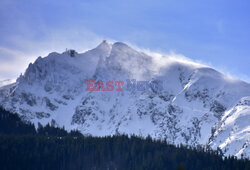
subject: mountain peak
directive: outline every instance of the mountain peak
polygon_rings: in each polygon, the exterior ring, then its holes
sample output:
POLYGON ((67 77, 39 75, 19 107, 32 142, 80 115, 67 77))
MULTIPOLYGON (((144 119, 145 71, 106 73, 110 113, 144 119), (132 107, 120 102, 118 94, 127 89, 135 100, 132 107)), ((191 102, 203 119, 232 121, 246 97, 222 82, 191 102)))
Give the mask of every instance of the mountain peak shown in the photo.
POLYGON ((121 48, 130 48, 128 45, 122 42, 115 42, 112 46, 113 47, 115 47, 118 48, 116 47, 121 48))
POLYGON ((111 44, 110 44, 105 40, 104 40, 95 48, 100 49, 110 49, 111 48, 111 44))

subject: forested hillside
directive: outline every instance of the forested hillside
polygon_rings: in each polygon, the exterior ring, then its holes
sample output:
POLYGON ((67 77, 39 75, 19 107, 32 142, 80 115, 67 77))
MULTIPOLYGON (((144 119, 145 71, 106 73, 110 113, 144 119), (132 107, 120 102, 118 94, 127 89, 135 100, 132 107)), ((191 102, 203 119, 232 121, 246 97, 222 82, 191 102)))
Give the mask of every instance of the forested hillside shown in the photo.
POLYGON ((127 169, 172 169, 220 169, 247 170, 250 166, 250 161, 245 159, 238 160, 232 157, 226 157, 223 160, 219 151, 212 151, 208 149, 200 148, 188 148, 184 146, 177 146, 171 145, 163 141, 152 140, 150 137, 144 138, 133 136, 129 137, 125 135, 116 136, 100 137, 83 136, 77 131, 68 132, 61 128, 55 127, 51 124, 44 127, 40 125, 36 131, 34 125, 23 123, 17 115, 0 109, 0 134, 0 159, 1 169, 5 170, 14 169, 35 169, 39 170, 56 169, 64 170, 85 169, 120 169, 118 170, 127 169))

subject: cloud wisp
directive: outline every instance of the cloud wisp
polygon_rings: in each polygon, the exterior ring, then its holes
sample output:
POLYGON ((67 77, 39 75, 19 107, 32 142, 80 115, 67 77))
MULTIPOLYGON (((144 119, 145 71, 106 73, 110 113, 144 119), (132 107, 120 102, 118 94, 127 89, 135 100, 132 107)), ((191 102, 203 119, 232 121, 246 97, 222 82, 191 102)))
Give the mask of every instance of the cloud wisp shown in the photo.
POLYGON ((83 52, 86 50, 93 48, 104 39, 104 38, 95 34, 88 30, 84 29, 79 30, 73 29, 68 30, 60 30, 50 31, 45 34, 42 40, 37 40, 30 38, 25 37, 27 36, 13 36, 9 39, 11 46, 7 47, 0 44, 0 80, 5 79, 13 79, 17 78, 20 74, 24 72, 27 67, 29 63, 34 62, 38 56, 46 57, 50 52, 62 52, 68 49, 74 49, 79 52, 83 52))

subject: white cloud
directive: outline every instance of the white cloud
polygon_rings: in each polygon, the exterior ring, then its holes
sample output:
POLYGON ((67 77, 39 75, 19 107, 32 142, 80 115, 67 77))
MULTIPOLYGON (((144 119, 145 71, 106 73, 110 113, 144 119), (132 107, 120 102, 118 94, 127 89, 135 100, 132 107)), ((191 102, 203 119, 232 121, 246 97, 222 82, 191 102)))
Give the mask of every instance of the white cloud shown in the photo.
POLYGON ((45 35, 40 39, 42 40, 37 40, 28 36, 22 35, 24 36, 11 36, 8 41, 13 45, 10 47, 0 46, 0 80, 5 79, 9 79, 17 78, 20 74, 24 72, 30 62, 34 62, 39 55, 43 57, 49 55, 47 54, 54 51, 59 52, 63 52, 66 48, 70 48, 74 49, 79 52, 84 52, 85 50, 93 48, 105 38, 103 38, 83 28, 81 29, 55 30, 47 31, 45 35))
POLYGON ((25 53, 24 53, 20 51, 11 49, 4 47, 0 47, 0 80, 7 79, 12 79, 17 78, 17 77, 22 71, 23 73, 29 62, 34 61, 34 58, 30 57, 25 57, 25 53))

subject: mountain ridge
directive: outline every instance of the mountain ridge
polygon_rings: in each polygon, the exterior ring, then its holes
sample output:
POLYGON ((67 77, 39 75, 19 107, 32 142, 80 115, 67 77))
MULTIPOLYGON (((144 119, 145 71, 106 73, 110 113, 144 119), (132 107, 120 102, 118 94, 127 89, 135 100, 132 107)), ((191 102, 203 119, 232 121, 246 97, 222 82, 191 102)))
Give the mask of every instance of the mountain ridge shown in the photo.
POLYGON ((190 62, 181 61, 172 57, 163 57, 157 58, 149 54, 135 50, 124 43, 118 42, 111 44, 104 40, 99 46, 83 53, 79 53, 69 50, 61 54, 53 52, 44 58, 39 57, 34 63, 29 65, 24 74, 19 77, 15 83, 0 88, 0 105, 6 109, 17 113, 25 120, 29 120, 37 125, 39 121, 44 125, 54 119, 59 126, 65 126, 66 130, 77 129, 86 135, 102 136, 116 134, 134 134, 144 136, 150 135, 154 138, 164 139, 174 144, 184 144, 194 146, 201 145, 215 148, 220 147, 226 155, 244 156, 249 158, 250 154, 249 144, 250 134, 249 136, 250 109, 247 104, 250 93, 250 84, 242 81, 230 79, 221 73, 210 67, 190 62), (118 80, 126 82, 127 79, 139 81, 149 81, 158 80, 163 82, 163 90, 155 89, 151 87, 149 91, 130 91, 92 92, 86 91, 86 80, 91 78, 104 81, 111 80, 118 80), (232 124, 232 115, 236 117, 232 124))

